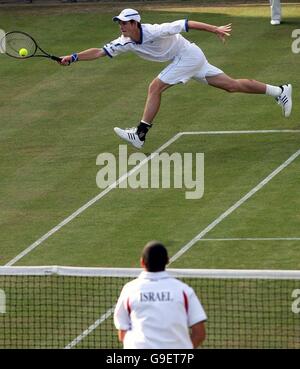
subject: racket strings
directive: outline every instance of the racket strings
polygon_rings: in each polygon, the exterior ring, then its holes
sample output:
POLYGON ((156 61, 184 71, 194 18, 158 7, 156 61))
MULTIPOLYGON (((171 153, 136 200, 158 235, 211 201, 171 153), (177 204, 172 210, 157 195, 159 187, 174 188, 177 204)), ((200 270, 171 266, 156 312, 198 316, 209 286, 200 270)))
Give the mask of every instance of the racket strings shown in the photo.
POLYGON ((24 48, 28 51, 27 57, 29 57, 35 54, 37 47, 35 41, 25 34, 20 33, 16 32, 12 32, 12 33, 7 34, 4 39, 5 39, 3 47, 5 48, 5 52, 12 57, 21 58, 19 54, 20 49, 24 48))

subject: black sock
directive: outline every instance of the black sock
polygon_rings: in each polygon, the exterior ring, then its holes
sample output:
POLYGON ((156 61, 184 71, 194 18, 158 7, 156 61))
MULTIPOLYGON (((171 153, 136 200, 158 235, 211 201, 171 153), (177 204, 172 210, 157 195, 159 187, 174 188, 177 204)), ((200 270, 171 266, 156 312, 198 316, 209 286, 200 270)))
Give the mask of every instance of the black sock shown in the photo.
POLYGON ((152 126, 152 124, 146 123, 142 121, 141 121, 138 126, 137 128, 137 132, 136 132, 139 137, 139 138, 141 141, 145 141, 145 138, 148 131, 152 126))

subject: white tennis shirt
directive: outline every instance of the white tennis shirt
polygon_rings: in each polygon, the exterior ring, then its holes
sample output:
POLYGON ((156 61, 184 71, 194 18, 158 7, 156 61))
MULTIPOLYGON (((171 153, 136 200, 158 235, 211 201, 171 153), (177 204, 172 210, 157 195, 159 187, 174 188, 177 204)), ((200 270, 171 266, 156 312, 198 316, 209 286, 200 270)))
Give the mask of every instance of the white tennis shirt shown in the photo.
POLYGON ((188 20, 179 20, 170 23, 156 24, 141 24, 141 37, 139 42, 134 42, 131 38, 125 37, 123 35, 107 44, 103 48, 103 49, 109 57, 114 57, 122 53, 130 51, 147 60, 163 62, 172 60, 176 56, 188 50, 192 43, 179 34, 182 32, 188 32, 188 20))
POLYGON ((140 274, 138 278, 126 284, 123 288, 117 303, 114 314, 114 322, 117 329, 127 331, 123 344, 125 349, 186 349, 193 348, 189 333, 189 327, 201 321, 205 321, 207 317, 203 308, 193 289, 186 284, 172 277, 166 272, 144 272, 140 274))

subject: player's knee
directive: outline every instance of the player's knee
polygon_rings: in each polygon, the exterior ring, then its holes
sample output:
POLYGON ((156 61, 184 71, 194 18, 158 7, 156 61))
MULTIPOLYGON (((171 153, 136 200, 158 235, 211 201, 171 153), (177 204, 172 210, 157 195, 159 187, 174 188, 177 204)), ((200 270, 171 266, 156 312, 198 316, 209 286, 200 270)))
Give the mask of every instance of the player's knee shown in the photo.
POLYGON ((148 94, 159 94, 162 92, 162 88, 161 85, 157 79, 154 79, 150 84, 148 90, 148 94))

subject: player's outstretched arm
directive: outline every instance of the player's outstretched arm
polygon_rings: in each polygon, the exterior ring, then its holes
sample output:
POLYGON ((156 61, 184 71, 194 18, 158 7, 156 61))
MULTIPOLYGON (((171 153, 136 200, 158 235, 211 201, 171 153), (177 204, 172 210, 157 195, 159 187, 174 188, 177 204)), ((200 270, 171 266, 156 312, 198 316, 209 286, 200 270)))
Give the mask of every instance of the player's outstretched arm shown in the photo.
POLYGON ((225 38, 226 36, 230 36, 231 28, 231 23, 223 26, 216 26, 200 22, 194 21, 188 21, 188 25, 189 29, 192 29, 205 31, 214 33, 220 38, 222 42, 225 42, 225 38))
POLYGON ((78 61, 84 61, 98 59, 98 58, 106 56, 106 52, 102 49, 96 48, 91 48, 78 53, 73 54, 62 57, 62 59, 61 64, 66 65, 68 65, 73 62, 78 61))

